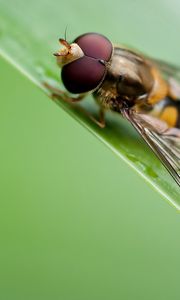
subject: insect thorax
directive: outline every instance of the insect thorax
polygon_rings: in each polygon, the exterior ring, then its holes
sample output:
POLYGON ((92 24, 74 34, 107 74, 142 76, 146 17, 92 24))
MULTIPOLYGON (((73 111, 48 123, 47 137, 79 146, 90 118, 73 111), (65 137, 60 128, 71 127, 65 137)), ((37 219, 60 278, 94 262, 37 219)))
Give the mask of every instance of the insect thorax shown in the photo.
POLYGON ((146 101, 152 89, 154 82, 153 77, 151 73, 150 66, 141 57, 130 51, 122 48, 115 47, 113 55, 108 68, 107 73, 103 81, 98 89, 94 92, 94 96, 100 105, 106 109, 110 109, 112 110, 119 111, 122 106, 122 102, 126 101, 129 106, 132 106, 138 102, 136 101, 146 101))

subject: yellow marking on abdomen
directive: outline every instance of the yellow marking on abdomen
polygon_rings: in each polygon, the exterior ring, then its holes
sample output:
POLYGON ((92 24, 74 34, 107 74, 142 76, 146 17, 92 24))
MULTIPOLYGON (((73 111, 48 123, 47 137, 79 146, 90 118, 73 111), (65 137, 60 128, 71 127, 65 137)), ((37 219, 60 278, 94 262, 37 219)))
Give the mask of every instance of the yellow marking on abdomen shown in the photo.
POLYGON ((178 113, 177 109, 173 106, 168 106, 164 108, 164 109, 160 115, 160 119, 166 122, 167 122, 167 124, 171 127, 175 127, 175 126, 177 122, 178 117, 178 113))
POLYGON ((152 90, 149 98, 148 101, 149 104, 155 104, 157 103, 168 95, 169 88, 167 83, 162 77, 157 68, 151 68, 151 72, 153 76, 154 80, 154 86, 152 90))

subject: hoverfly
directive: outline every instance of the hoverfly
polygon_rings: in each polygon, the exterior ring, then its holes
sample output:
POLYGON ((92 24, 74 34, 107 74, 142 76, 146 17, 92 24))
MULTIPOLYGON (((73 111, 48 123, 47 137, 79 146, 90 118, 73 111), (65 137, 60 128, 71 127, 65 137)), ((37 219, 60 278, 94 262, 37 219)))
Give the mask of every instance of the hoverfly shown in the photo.
POLYGON ((86 94, 92 93, 100 108, 99 120, 95 119, 91 114, 86 112, 91 119, 102 128, 106 125, 104 115, 107 110, 111 110, 119 113, 130 122, 162 162, 178 184, 180 185, 180 84, 174 78, 180 71, 180 69, 170 64, 150 58, 135 52, 125 47, 113 45, 107 37, 97 33, 86 33, 76 38, 72 44, 68 43, 66 39, 58 39, 63 46, 55 55, 59 66, 62 67, 61 76, 64 85, 68 92, 79 95, 76 97, 72 97, 60 91, 52 94, 57 97, 71 103, 81 101, 86 94))

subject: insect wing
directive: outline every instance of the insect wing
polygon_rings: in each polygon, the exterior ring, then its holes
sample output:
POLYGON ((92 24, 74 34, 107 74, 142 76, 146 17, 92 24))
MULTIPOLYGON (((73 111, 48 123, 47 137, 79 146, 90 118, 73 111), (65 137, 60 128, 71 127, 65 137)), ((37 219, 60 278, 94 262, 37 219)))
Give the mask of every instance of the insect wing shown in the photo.
POLYGON ((180 129, 174 128, 169 128, 165 122, 158 119, 154 117, 148 115, 142 114, 136 112, 131 109, 124 108, 121 112, 123 116, 127 119, 140 134, 150 147, 153 151, 158 157, 178 184, 180 186, 180 129))
POLYGON ((173 77, 180 80, 180 67, 178 66, 176 66, 172 64, 159 59, 150 58, 150 60, 154 62, 159 69, 166 74, 167 77, 173 77))
POLYGON ((180 67, 164 61, 162 60, 152 58, 148 59, 157 67, 164 76, 169 83, 174 95, 175 95, 177 99, 176 100, 180 101, 180 67))

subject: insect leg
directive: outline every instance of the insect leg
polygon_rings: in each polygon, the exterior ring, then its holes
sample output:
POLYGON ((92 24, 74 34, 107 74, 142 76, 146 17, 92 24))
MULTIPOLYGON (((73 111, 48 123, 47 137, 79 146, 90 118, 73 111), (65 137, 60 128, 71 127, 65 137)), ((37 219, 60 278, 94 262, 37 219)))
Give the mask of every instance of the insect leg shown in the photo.
POLYGON ((72 97, 65 92, 65 91, 52 86, 49 84, 45 82, 43 84, 46 89, 50 92, 50 97, 53 99, 57 99, 58 101, 58 99, 62 101, 62 100, 66 102, 71 104, 77 102, 81 101, 86 95, 87 94, 82 94, 77 97, 72 97))
POLYGON ((76 109, 79 111, 89 118, 92 121, 101 128, 104 128, 105 126, 105 120, 104 116, 105 114, 103 109, 101 108, 100 107, 99 114, 99 118, 97 119, 87 110, 83 107, 78 105, 73 105, 75 104, 83 100, 83 99, 86 95, 87 94, 82 94, 76 97, 72 97, 65 92, 65 91, 55 88, 50 85, 46 83, 44 83, 44 86, 51 92, 50 97, 54 100, 58 100, 56 101, 61 102, 63 101, 72 105, 74 106, 72 107, 76 109))
POLYGON ((92 114, 82 107, 81 106, 77 106, 77 109, 83 113, 85 115, 92 121, 101 128, 104 128, 106 126, 105 119, 105 113, 103 109, 101 108, 100 107, 99 114, 99 119, 96 119, 92 114))

